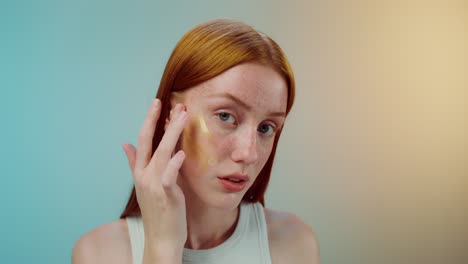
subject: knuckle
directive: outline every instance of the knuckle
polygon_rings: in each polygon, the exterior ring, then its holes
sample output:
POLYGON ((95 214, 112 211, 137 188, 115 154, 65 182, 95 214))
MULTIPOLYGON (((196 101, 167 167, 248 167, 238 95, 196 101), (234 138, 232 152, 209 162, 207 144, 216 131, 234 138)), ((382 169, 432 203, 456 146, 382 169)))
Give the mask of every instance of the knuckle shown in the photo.
POLYGON ((167 179, 165 179, 161 181, 161 184, 163 188, 168 188, 172 185, 171 184, 167 179))
POLYGON ((144 174, 144 171, 143 170, 139 168, 135 168, 134 171, 135 178, 140 179, 141 179, 144 174))
POLYGON ((143 174, 145 173, 140 173, 136 172, 135 175, 135 185, 136 185, 141 189, 147 189, 149 185, 150 181, 150 177, 146 177, 148 176, 143 174))
POLYGON ((155 185, 157 184, 152 184, 149 188, 150 193, 157 199, 160 200, 164 198, 164 195, 162 191, 161 190, 160 186, 155 185))
POLYGON ((147 185, 144 180, 140 178, 136 178, 134 183, 137 188, 141 190, 145 190, 146 189, 146 185, 147 185))
POLYGON ((137 179, 139 180, 135 180, 134 185, 135 183, 135 187, 138 191, 139 190, 143 192, 146 192, 146 186, 141 179, 137 179))

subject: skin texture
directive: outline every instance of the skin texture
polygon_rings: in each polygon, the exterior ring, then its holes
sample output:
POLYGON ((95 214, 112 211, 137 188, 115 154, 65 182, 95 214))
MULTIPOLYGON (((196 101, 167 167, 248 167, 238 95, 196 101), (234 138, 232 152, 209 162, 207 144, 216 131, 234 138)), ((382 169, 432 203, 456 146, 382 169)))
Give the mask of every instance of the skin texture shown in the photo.
MULTIPOLYGON (((166 178, 178 183, 170 189, 180 204, 174 212, 183 208, 180 199, 185 200, 184 223, 180 222, 176 227, 170 222, 181 217, 167 217, 166 222, 158 222, 164 228, 160 230, 152 226, 145 226, 145 235, 152 247, 145 248, 145 254, 158 247, 157 238, 162 235, 181 235, 176 241, 186 241, 182 248, 201 249, 212 248, 222 243, 232 234, 237 220, 239 203, 269 158, 273 146, 275 132, 283 126, 287 100, 287 87, 282 77, 271 68, 257 64, 250 63, 236 66, 208 81, 180 93, 176 93, 171 99, 171 105, 176 109, 166 124, 166 132, 179 133, 183 130, 174 130, 174 127, 184 125, 184 129, 177 141, 173 141, 172 158, 180 168, 178 174, 166 178), (224 189, 220 183, 218 177, 238 172, 249 176, 249 180, 245 189, 239 192, 230 192, 224 189), (186 109, 184 123, 175 121, 180 114, 182 108, 186 109), (173 230, 172 234, 160 231, 173 230), (186 224, 187 230, 179 230, 186 224), (185 153, 185 160, 181 155, 176 153, 185 153)), ((318 244, 312 229, 293 214, 265 209, 268 231, 268 237, 273 263, 318 263, 318 244)), ((84 235, 77 243, 73 252, 73 263, 105 263, 111 260, 115 263, 131 263, 130 243, 125 221, 120 220, 100 227, 84 235), (116 254, 120 256, 120 260, 115 259, 116 254), (119 249, 117 253, 113 251, 119 249)), ((153 205, 162 195, 148 195, 145 206, 147 217, 151 217, 151 212, 162 208, 153 205)), ((131 168, 135 167, 134 146, 124 146, 131 168)), ((162 221, 155 217, 152 221, 162 221)), ((173 252, 181 252, 179 248, 173 252)), ((142 219, 145 223, 145 213, 142 219)), ((165 159, 170 160, 170 156, 165 159)))

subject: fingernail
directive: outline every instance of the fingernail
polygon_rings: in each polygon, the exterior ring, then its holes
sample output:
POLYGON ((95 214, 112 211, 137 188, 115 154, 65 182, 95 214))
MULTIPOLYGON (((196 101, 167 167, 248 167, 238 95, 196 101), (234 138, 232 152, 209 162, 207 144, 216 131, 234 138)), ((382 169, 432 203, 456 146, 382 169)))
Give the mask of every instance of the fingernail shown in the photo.
POLYGON ((178 118, 179 120, 183 120, 184 119, 187 117, 187 112, 184 110, 183 110, 179 113, 178 118))
POLYGON ((179 116, 181 112, 182 108, 181 109, 181 105, 179 102, 174 108, 173 114, 173 118, 177 119, 179 116))
POLYGON ((179 102, 178 105, 177 103, 175 107, 176 111, 176 112, 180 112, 182 109, 181 105, 182 106, 179 102))

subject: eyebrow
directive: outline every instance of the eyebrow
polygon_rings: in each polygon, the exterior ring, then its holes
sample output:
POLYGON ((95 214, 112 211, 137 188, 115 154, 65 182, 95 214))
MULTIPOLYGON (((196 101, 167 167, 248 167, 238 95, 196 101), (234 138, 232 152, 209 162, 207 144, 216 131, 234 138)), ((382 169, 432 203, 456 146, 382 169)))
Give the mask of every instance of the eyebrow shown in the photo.
MULTIPOLYGON (((249 111, 252 110, 252 106, 251 106, 247 104, 239 98, 229 93, 225 93, 221 94, 214 94, 213 97, 219 97, 226 98, 238 104, 243 108, 249 111)), ((268 114, 272 116, 279 116, 284 117, 286 116, 285 112, 272 112, 268 114)))

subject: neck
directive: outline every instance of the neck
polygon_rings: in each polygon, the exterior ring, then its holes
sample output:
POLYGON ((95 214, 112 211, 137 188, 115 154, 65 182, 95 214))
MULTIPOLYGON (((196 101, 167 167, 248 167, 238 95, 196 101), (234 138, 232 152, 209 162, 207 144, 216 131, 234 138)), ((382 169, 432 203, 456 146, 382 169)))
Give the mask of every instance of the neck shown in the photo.
POLYGON ((237 224, 239 213, 239 207, 232 209, 221 209, 210 206, 196 199, 186 199, 187 217, 187 228, 188 236, 185 244, 185 248, 194 249, 205 249, 212 248, 222 243, 230 237, 234 231, 237 224))

